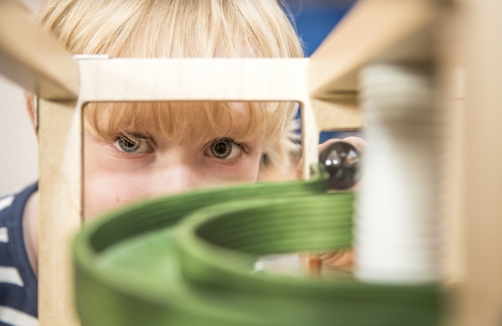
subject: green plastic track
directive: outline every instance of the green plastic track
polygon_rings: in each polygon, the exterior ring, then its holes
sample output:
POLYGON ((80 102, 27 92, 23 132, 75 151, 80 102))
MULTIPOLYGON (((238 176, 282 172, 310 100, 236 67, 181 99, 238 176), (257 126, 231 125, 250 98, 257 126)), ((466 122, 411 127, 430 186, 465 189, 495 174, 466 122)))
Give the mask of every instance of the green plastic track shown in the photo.
POLYGON ((402 286, 371 285, 350 280, 328 282, 251 272, 258 256, 274 253, 287 253, 309 250, 329 250, 351 247, 352 241, 353 193, 326 193, 326 178, 318 174, 312 181, 252 185, 197 191, 135 204, 114 212, 84 227, 75 240, 74 251, 76 274, 77 306, 83 325, 289 325, 439 325, 440 291, 438 285, 402 286))

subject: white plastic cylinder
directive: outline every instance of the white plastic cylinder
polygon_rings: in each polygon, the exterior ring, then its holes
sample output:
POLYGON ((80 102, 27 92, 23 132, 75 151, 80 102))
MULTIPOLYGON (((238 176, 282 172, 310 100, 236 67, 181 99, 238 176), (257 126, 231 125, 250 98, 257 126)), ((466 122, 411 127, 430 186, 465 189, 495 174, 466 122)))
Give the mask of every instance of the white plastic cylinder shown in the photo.
POLYGON ((438 196, 440 181, 440 167, 443 115, 434 105, 433 73, 430 65, 392 64, 373 64, 362 69, 360 76, 360 96, 365 122, 365 136, 369 145, 365 155, 364 173, 358 203, 355 233, 356 245, 356 275, 361 280, 380 283, 416 283, 437 281, 441 278, 438 196))

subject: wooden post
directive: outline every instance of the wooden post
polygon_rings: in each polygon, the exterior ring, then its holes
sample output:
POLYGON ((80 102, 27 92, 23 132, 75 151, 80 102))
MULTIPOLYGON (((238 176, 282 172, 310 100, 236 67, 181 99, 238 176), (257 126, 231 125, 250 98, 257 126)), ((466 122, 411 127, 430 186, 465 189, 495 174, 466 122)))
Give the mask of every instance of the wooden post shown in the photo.
POLYGON ((455 325, 474 325, 493 326, 502 324, 502 256, 500 252, 502 245, 502 153, 501 149, 502 137, 501 123, 502 119, 502 71, 501 66, 502 44, 499 40, 502 29, 502 2, 487 0, 466 0, 459 3, 463 6, 463 15, 466 26, 465 40, 466 62, 466 105, 463 136, 464 141, 463 156, 464 165, 463 184, 463 202, 462 209, 465 219, 465 281, 460 290, 459 304, 456 308, 457 317, 455 325))
POLYGON ((80 228, 82 211, 82 122, 80 109, 75 109, 76 101, 65 101, 55 102, 40 100, 39 109, 39 172, 40 212, 39 235, 39 323, 43 326, 68 326, 79 325, 74 306, 73 281, 70 240, 72 235, 80 228))

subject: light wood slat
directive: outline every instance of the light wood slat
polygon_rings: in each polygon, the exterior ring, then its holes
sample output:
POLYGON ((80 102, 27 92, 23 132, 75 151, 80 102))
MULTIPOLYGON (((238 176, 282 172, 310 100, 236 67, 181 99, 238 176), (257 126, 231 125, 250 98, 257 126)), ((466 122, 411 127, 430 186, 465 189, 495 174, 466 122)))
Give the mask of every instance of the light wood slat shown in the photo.
POLYGON ((80 109, 75 109, 75 102, 49 102, 41 99, 39 115, 39 175, 40 208, 39 241, 39 321, 41 326, 73 326, 78 324, 74 307, 73 288, 73 275, 71 265, 71 236, 80 228, 82 211, 82 125, 80 109))
POLYGON ((72 56, 49 35, 41 29, 30 15, 21 5, 10 0, 0 0, 0 73, 27 90, 43 98, 52 99, 73 99, 77 97, 79 85, 78 66, 72 56))
POLYGON ((469 326, 474 325, 493 326, 502 324, 502 232, 502 153, 501 149, 502 131, 501 125, 502 117, 502 69, 500 68, 502 55, 502 44, 499 40, 502 29, 502 2, 489 0, 466 0, 461 3, 463 8, 462 19, 465 29, 461 39, 465 41, 464 47, 466 63, 466 105, 463 137, 464 141, 463 154, 464 167, 463 179, 463 203, 462 208, 465 218, 465 280, 460 290, 459 304, 456 308, 457 318, 455 325, 469 326))
POLYGON ((414 39, 410 41, 409 37, 413 35, 421 41, 427 41, 428 37, 423 37, 419 34, 431 32, 425 29, 434 19, 436 14, 436 8, 433 1, 429 0, 360 0, 325 40, 311 57, 309 69, 309 89, 312 97, 320 99, 330 99, 334 93, 357 90, 356 80, 358 68, 376 58, 393 60, 400 59, 422 60, 432 54, 431 48, 427 46, 414 46, 421 43, 414 39))
POLYGON ((308 98, 302 101, 301 100, 302 108, 301 114, 302 116, 301 122, 302 126, 302 156, 303 160, 302 171, 302 179, 308 180, 311 175, 310 166, 318 163, 318 158, 319 154, 318 150, 319 140, 319 132, 314 112, 312 106, 311 102, 308 98))
MULTIPOLYGON (((439 229, 443 231, 444 251, 443 268, 446 276, 445 283, 448 287, 458 287, 463 281, 465 277, 464 262, 464 229, 461 204, 464 200, 461 196, 463 168, 463 152, 461 136, 462 115, 465 110, 465 74, 462 59, 464 52, 460 45, 464 35, 462 28, 464 20, 459 13, 458 6, 446 6, 436 30, 436 40, 440 40, 437 45, 436 79, 438 102, 445 113, 444 128, 445 143, 443 145, 442 161, 441 204, 443 223, 439 229)), ((452 317, 448 313, 447 318, 452 317)))
POLYGON ((239 100, 246 101, 299 101, 309 98, 306 85, 308 59, 88 59, 80 60, 82 85, 80 97, 82 101, 107 101, 111 100, 134 101, 162 101, 166 100, 213 101, 239 100))

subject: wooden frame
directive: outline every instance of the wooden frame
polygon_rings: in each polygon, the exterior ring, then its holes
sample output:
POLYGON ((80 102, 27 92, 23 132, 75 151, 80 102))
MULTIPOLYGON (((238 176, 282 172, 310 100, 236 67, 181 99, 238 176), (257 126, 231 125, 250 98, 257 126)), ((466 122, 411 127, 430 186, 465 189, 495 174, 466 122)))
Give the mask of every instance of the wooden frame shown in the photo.
MULTIPOLYGON (((0 2, 0 72, 40 97, 40 189, 41 194, 40 253, 40 325, 73 325, 78 324, 71 310, 70 266, 67 245, 69 237, 81 225, 82 205, 82 128, 81 111, 85 103, 92 101, 188 101, 216 100, 245 101, 299 101, 304 109, 304 175, 309 176, 307 165, 316 161, 317 128, 315 117, 323 120, 322 129, 344 129, 362 126, 357 107, 357 72, 364 64, 374 61, 397 61, 436 60, 435 49, 420 43, 430 37, 431 27, 437 19, 442 19, 439 1, 417 0, 361 0, 310 59, 111 59, 92 57, 81 59, 78 63, 45 33, 39 30, 24 11, 10 1, 4 0, 0 2), (218 83, 214 83, 214 76, 218 76, 218 83)), ((502 245, 499 234, 502 209, 498 203, 499 184, 501 157, 496 151, 499 130, 493 121, 499 121, 501 103, 499 92, 490 87, 502 80, 499 70, 489 68, 497 65, 502 51, 500 45, 495 46, 488 41, 498 36, 495 27, 502 27, 501 5, 488 0, 454 1, 449 10, 468 17, 468 51, 475 59, 467 60, 467 68, 472 77, 467 89, 472 90, 464 139, 468 138, 464 152, 465 172, 461 184, 465 197, 454 211, 463 213, 463 221, 469 230, 464 243, 466 256, 456 262, 467 269, 466 278, 460 280, 460 306, 455 323, 467 325, 477 324, 490 326, 499 324, 502 287, 500 276, 502 262, 495 251, 502 245), (482 126, 493 126, 491 137, 483 139, 482 126), (486 160, 471 160, 475 156, 486 160)), ((459 225, 448 226, 459 229, 459 225)))
POLYGON ((307 179, 310 175, 309 165, 317 163, 318 130, 307 89, 307 77, 308 59, 94 59, 79 60, 81 75, 81 87, 77 107, 81 108, 88 102, 127 101, 295 101, 300 103, 302 110, 302 126, 305 131, 302 136, 302 153, 305 160, 303 172, 307 179))

